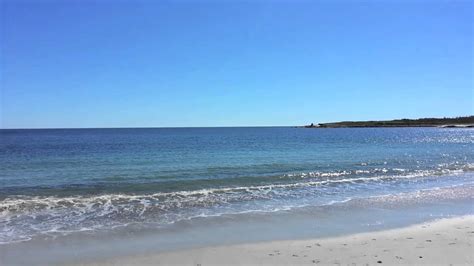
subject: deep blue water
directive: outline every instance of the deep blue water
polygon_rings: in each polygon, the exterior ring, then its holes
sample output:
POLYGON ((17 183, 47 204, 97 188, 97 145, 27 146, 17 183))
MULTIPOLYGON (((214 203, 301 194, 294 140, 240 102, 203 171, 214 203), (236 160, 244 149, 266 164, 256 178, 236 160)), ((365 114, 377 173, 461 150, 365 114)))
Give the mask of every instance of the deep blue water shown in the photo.
POLYGON ((307 206, 321 206, 357 199, 371 199, 377 196, 392 200, 399 195, 410 199, 409 193, 473 185, 474 161, 474 129, 424 128, 365 128, 319 129, 283 128, 177 128, 119 129, 0 130, 0 243, 28 240, 40 235, 88 230, 106 230, 131 224, 149 227, 159 227, 194 218, 254 212, 275 212, 307 206))

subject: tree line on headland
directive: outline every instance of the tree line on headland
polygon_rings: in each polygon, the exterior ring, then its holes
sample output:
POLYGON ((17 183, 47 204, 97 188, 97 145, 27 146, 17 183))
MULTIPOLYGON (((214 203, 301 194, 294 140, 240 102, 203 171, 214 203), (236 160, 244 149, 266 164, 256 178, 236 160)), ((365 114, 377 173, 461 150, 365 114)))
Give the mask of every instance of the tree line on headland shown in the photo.
POLYGON ((474 127, 474 116, 463 116, 465 117, 445 118, 431 118, 409 119, 384 120, 382 121, 344 121, 340 122, 312 124, 304 126, 306 128, 330 128, 353 127, 474 127))

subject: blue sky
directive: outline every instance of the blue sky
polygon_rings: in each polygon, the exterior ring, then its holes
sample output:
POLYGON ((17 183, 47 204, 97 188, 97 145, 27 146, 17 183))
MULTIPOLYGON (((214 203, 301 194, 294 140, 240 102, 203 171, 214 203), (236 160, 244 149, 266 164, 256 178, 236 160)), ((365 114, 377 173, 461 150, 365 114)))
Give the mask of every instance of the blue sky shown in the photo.
POLYGON ((473 1, 391 1, 367 2, 345 1, 251 1, 174 1, 21 1, 3 0, 1 6, 1 104, 0 123, 2 128, 89 127, 134 127, 292 125, 331 121, 456 116, 473 114, 473 1))

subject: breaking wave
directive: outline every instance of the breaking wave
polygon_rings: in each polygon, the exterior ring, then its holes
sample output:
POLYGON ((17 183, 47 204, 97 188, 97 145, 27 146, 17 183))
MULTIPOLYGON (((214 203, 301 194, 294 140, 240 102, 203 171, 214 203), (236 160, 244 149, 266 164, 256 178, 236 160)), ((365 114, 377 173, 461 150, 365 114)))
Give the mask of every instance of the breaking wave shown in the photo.
POLYGON ((265 179, 260 180, 261 184, 225 186, 167 192, 137 194, 115 193, 91 195, 51 196, 34 196, 24 195, 10 196, 0 201, 0 243, 8 243, 28 240, 38 235, 53 234, 67 234, 73 232, 96 230, 107 230, 131 224, 161 226, 195 218, 252 212, 270 212, 288 210, 296 207, 325 205, 348 201, 353 198, 379 196, 385 193, 401 193, 397 189, 404 187, 414 190, 457 184, 472 184, 473 164, 467 164, 457 168, 447 169, 442 166, 433 170, 416 170, 376 168, 367 170, 361 170, 293 173, 280 176, 281 182, 265 183, 265 179))

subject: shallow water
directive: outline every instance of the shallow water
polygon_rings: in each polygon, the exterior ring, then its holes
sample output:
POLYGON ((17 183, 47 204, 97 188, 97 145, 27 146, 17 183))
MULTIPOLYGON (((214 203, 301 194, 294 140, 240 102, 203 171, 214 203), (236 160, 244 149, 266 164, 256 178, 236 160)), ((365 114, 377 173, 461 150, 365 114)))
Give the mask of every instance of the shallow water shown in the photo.
MULTIPOLYGON (((350 210, 363 212, 378 204, 374 199, 380 199, 387 204, 381 206, 388 218, 390 208, 409 203, 433 209, 423 218, 472 213, 472 189, 474 173, 474 129, 406 128, 314 129, 291 128, 163 128, 159 129, 104 129, 0 130, 0 243, 4 245, 59 237, 80 232, 108 234, 125 230, 161 233, 175 230, 185 224, 211 223, 219 219, 244 221, 250 217, 264 217, 297 213, 307 209, 311 210, 310 220, 316 217, 314 208, 321 208, 316 213, 340 209, 342 205, 352 206, 350 210), (450 211, 446 212, 440 202, 450 202, 450 211), (419 201, 430 190, 429 201, 419 201), (459 205, 451 202, 464 202, 459 205)), ((329 232, 336 227, 326 226, 323 232, 329 232)), ((264 239, 262 231, 255 240, 264 239)), ((338 228, 341 233, 347 225, 338 228)), ((396 225, 396 220, 386 224, 396 225)), ((271 229, 273 238, 278 237, 271 229)), ((340 217, 328 224, 334 224, 340 217)))

